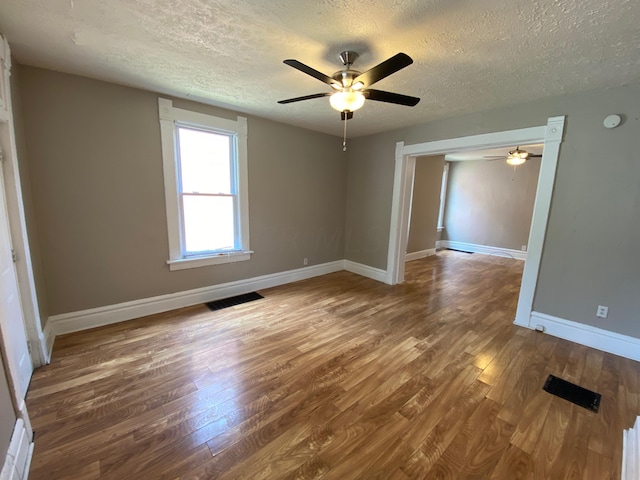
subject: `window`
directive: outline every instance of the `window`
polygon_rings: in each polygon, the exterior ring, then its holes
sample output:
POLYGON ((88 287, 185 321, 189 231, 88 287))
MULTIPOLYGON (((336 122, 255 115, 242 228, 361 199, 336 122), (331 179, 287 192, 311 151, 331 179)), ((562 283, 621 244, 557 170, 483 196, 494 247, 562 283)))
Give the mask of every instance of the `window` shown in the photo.
POLYGON ((167 217, 170 257, 167 262, 173 270, 246 260, 250 258, 248 212, 247 177, 247 121, 242 117, 232 120, 175 108, 170 100, 160 98, 159 103, 167 217))
POLYGON ((441 187, 440 198, 439 212, 438 217, 437 227, 438 231, 444 230, 444 222, 445 204, 447 189, 449 166, 449 162, 445 162, 443 171, 441 187))

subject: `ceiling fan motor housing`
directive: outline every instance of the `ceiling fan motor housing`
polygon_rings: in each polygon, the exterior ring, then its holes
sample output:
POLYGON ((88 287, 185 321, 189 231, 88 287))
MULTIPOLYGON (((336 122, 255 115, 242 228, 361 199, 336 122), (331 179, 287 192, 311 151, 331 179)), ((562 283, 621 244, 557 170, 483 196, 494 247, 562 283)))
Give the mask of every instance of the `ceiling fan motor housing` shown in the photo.
POLYGON ((336 72, 331 77, 339 82, 343 88, 350 88, 353 84, 353 80, 361 74, 361 72, 350 69, 350 67, 359 57, 359 53, 352 51, 344 51, 339 54, 340 60, 346 68, 336 72))
POLYGON ((344 88, 348 88, 352 86, 353 80, 361 74, 361 72, 354 70, 346 69, 348 70, 343 70, 336 72, 332 75, 332 78, 338 81, 344 88))

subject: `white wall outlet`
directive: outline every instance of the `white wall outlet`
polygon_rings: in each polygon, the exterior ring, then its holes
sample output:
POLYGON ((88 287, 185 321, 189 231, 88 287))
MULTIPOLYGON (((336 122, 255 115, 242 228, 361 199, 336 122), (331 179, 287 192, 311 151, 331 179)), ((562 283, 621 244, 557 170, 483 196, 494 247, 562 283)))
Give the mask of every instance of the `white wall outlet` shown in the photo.
POLYGON ((606 306, 598 305, 597 310, 596 316, 600 318, 607 318, 608 314, 608 307, 606 306))
POLYGON ((308 265, 308 259, 306 258, 303 259, 303 264, 304 266, 308 265))
POLYGON ((527 245, 522 245, 521 250, 523 251, 527 251, 527 245))

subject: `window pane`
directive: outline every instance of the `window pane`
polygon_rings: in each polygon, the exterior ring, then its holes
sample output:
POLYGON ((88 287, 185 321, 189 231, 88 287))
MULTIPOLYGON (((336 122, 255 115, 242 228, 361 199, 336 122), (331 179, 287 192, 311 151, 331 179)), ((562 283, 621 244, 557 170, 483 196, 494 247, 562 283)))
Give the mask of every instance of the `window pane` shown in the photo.
POLYGON ((221 193, 228 194, 232 193, 231 188, 230 154, 231 150, 231 137, 226 135, 180 127, 178 128, 179 136, 180 162, 182 185, 182 191, 186 193, 221 193))
POLYGON ((183 195, 183 205, 185 236, 185 250, 189 253, 217 250, 234 249, 234 232, 233 197, 219 197, 183 195))

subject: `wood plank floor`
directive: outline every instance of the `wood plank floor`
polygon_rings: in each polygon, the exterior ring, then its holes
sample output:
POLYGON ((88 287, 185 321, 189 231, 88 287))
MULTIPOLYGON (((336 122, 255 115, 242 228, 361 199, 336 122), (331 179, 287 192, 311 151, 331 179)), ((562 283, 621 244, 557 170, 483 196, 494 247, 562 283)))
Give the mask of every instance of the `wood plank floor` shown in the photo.
POLYGON ((473 254, 442 251, 438 255, 407 263, 407 282, 391 287, 345 271, 262 291, 265 299, 215 312, 197 306, 57 338, 51 364, 35 371, 26 402, 36 434, 30 479, 415 479, 422 478, 529 479, 619 479, 623 428, 629 428, 640 411, 640 364, 635 362, 512 325, 523 262, 473 254), (541 390, 549 372, 603 394, 600 412, 595 414, 541 390))

